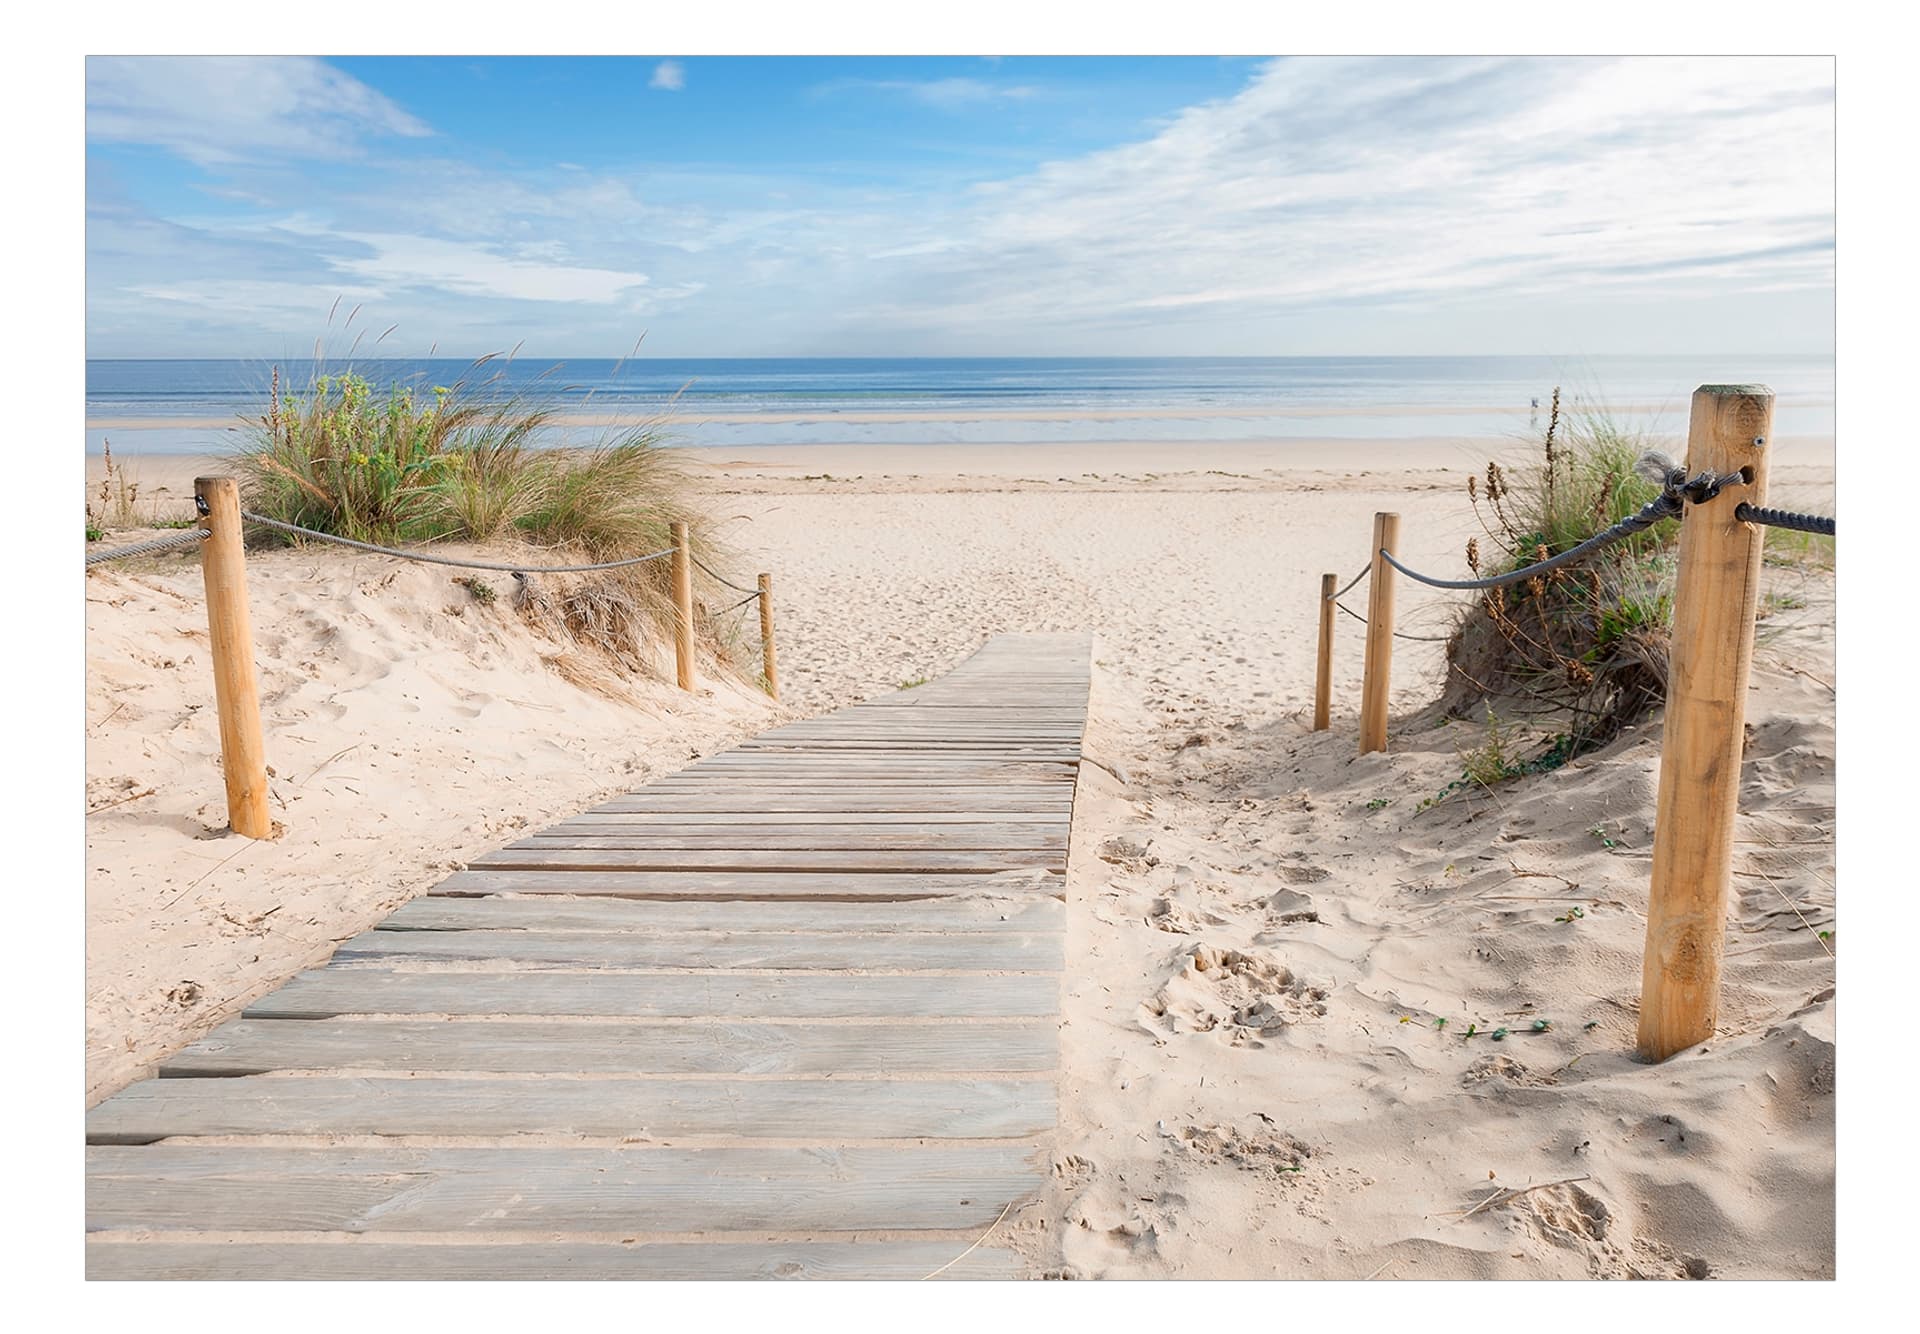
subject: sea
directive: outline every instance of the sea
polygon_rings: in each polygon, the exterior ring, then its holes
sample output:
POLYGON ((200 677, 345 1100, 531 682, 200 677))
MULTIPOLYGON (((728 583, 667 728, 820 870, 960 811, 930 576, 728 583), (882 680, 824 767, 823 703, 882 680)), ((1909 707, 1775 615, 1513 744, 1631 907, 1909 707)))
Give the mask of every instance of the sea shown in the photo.
MULTIPOLYGON (((1835 369, 1833 356, 1730 355, 1669 357, 1459 356, 1455 357, 568 359, 294 361, 279 366, 283 386, 299 390, 319 375, 353 371, 380 386, 454 387, 482 397, 529 396, 575 421, 554 429, 550 444, 580 443, 606 435, 605 423, 653 421, 669 444, 719 447, 783 444, 1008 444, 1123 441, 1215 442, 1509 437, 1539 428, 1556 386, 1568 405, 1608 412, 1624 424, 1683 435, 1691 391, 1702 383, 1765 383, 1776 394, 1776 436, 1831 436, 1834 432, 1835 369)), ((238 442, 245 419, 262 413, 276 363, 265 360, 101 360, 87 362, 86 440, 91 453, 110 440, 117 453, 215 453, 238 442)))

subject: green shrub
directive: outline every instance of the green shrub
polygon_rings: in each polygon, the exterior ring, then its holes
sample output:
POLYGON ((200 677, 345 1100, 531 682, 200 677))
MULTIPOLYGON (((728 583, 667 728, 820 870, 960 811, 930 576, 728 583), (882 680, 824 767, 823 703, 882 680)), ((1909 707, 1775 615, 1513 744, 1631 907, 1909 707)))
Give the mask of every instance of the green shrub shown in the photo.
MULTIPOLYGON (((1494 704, 1521 702, 1529 717, 1550 717, 1566 731, 1560 759, 1602 746, 1665 699, 1678 525, 1663 522, 1543 577, 1484 592, 1466 612, 1448 643, 1449 675, 1443 704, 1449 716, 1470 717, 1494 704)), ((1643 507, 1660 493, 1657 485, 1636 473, 1634 463, 1654 442, 1601 412, 1582 412, 1563 418, 1557 388, 1538 462, 1512 475, 1495 463, 1468 484, 1469 497, 1486 538, 1467 542, 1466 562, 1477 575, 1509 572, 1561 553, 1643 507)))

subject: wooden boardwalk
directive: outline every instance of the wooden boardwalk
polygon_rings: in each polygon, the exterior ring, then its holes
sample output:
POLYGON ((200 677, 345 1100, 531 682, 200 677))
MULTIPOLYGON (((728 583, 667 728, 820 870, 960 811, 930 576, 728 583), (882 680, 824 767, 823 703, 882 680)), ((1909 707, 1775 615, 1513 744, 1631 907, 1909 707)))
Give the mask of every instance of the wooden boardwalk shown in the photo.
MULTIPOLYGON (((97 1278, 541 1278, 923 1277, 947 1265, 1043 1182, 1055 1108, 1064 872, 1088 684, 1087 642, 1062 636, 1000 636, 938 682, 777 730, 481 858, 168 1061, 157 1076, 102 1102, 87 1115, 88 1275, 97 1278)), ((941 1277, 1014 1277, 1026 1272, 1018 1256, 989 1239, 941 1277)))

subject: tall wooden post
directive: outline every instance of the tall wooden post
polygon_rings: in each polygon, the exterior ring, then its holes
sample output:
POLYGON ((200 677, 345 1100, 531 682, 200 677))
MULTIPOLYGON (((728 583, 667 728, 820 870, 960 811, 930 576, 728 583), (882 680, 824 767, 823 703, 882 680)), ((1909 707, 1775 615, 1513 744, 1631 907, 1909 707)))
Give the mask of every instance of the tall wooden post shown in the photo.
POLYGON ((1398 514, 1377 512, 1374 523, 1368 617, 1365 651, 1359 753, 1363 755, 1386 749, 1394 606, 1393 570, 1381 556, 1381 550, 1397 551, 1398 514))
POLYGON ((237 833, 260 840, 271 835, 265 755, 246 584, 238 481, 230 477, 202 477, 195 480, 195 495, 206 511, 202 522, 212 535, 202 544, 203 574, 207 605, 217 713, 230 827, 237 833))
POLYGON ((1313 731, 1326 730, 1330 724, 1330 681, 1334 635, 1334 618, 1336 610, 1334 596, 1337 585, 1337 575, 1328 572, 1322 577, 1320 605, 1318 656, 1313 731))
POLYGON ((675 522, 671 526, 673 552, 671 570, 677 678, 679 688, 690 691, 695 689, 693 604, 692 595, 692 567, 689 529, 685 522, 675 522))
POLYGON ((1740 500, 1764 506, 1773 396, 1763 385, 1708 385, 1693 394, 1686 466, 1689 474, 1745 472, 1749 482, 1686 510, 1681 529, 1638 1034, 1641 1055, 1656 1062, 1712 1036, 1716 1023, 1744 736, 1744 712, 1757 608, 1764 530, 1733 517, 1740 500))
POLYGON ((758 576, 759 614, 763 653, 763 673, 767 694, 777 702, 779 696, 778 677, 772 604, 772 583, 770 574, 762 573, 758 576))

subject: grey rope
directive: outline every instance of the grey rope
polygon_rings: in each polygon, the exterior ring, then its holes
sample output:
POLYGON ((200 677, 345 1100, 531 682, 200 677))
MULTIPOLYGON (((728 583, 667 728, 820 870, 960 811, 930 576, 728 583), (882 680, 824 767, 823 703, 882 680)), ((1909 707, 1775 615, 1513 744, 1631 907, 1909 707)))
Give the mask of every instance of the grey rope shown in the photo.
POLYGON ((85 564, 89 568, 108 561, 155 553, 198 543, 211 536, 210 530, 195 527, 166 537, 152 539, 117 548, 87 552, 85 564))
POLYGON ((397 549, 351 539, 273 519, 248 511, 242 511, 242 517, 248 521, 284 532, 352 548, 418 562, 517 574, 583 573, 615 569, 640 564, 672 555, 674 548, 668 548, 641 556, 596 564, 556 566, 533 566, 525 564, 506 564, 462 559, 397 549))
POLYGON ((757 589, 750 589, 746 586, 735 583, 721 575, 697 556, 693 556, 694 564, 718 582, 736 591, 748 593, 756 597, 760 594, 757 589))
POLYGON ((1736 508, 1735 517, 1741 520, 1762 525, 1827 536, 1836 536, 1836 520, 1832 517, 1807 514, 1754 506, 1742 501, 1736 508))
POLYGON ((1327 600, 1337 600, 1357 585, 1371 573, 1373 564, 1369 563, 1344 587, 1330 595, 1327 600))
POLYGON ((1643 455, 1639 465, 1656 467, 1662 472, 1663 493, 1642 509, 1558 555, 1508 573, 1470 580, 1441 580, 1410 569, 1383 548, 1379 554, 1399 572, 1427 586, 1455 590, 1486 590, 1530 580, 1579 560, 1608 545, 1650 527, 1662 519, 1681 515, 1687 502, 1700 503, 1713 499, 1725 486, 1742 482, 1740 474, 1721 475, 1702 473, 1688 480, 1683 470, 1656 454, 1643 455))
MULTIPOLYGON (((1446 643, 1450 642, 1451 636, 1434 637, 1430 636, 1414 636, 1395 631, 1390 632, 1394 638, 1417 642, 1446 643)), ((1339 609, 1363 624, 1367 624, 1366 618, 1348 608, 1343 604, 1336 601, 1334 605, 1339 609)))

